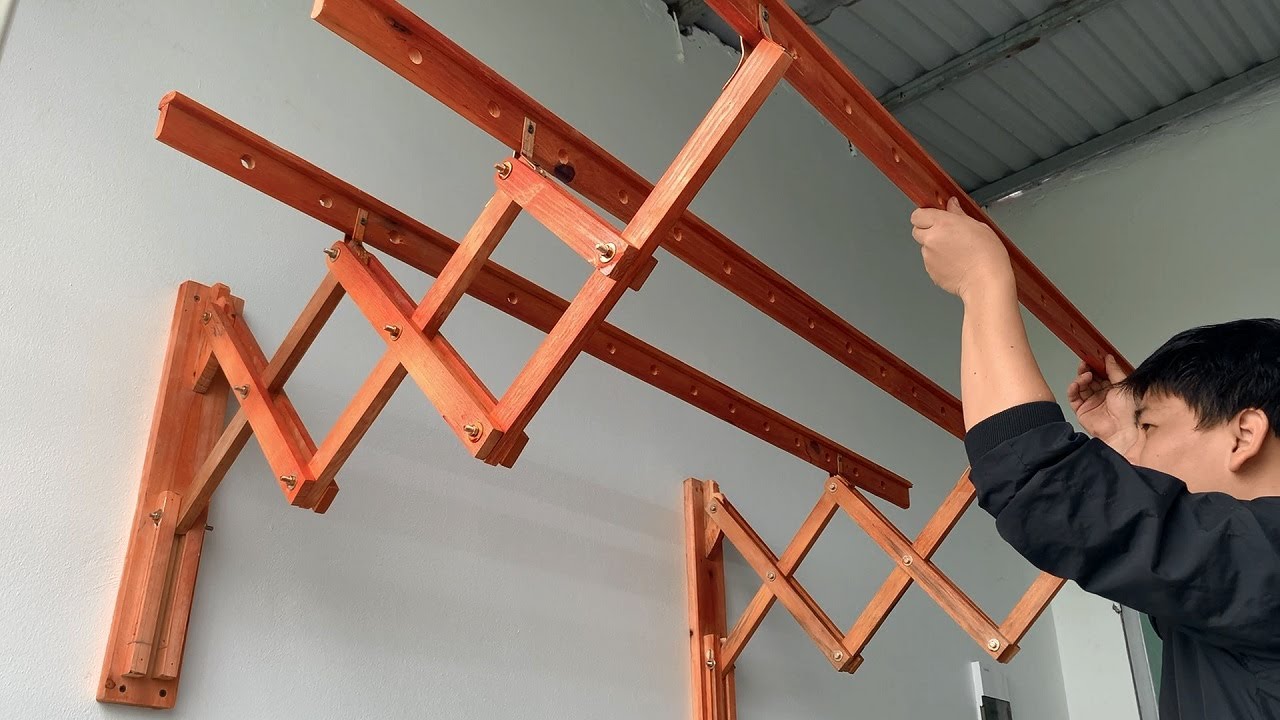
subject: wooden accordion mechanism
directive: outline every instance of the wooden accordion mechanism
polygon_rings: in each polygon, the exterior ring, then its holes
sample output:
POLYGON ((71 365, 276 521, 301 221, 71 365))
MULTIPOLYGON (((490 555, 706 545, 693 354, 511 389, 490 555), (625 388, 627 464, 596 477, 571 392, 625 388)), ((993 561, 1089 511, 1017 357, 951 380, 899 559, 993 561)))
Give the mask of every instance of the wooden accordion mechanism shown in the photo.
MULTIPOLYGON (((494 193, 460 244, 176 92, 161 100, 157 139, 332 227, 344 236, 316 255, 324 277, 275 354, 266 356, 242 316, 243 301, 224 286, 185 282, 179 290, 131 535, 99 689, 99 701, 163 708, 174 706, 210 498, 250 435, 255 435, 288 504, 323 514, 338 493, 336 474, 406 376, 428 396, 465 450, 488 465, 511 467, 528 441, 524 430, 575 359, 584 351, 815 466, 820 494, 814 509, 784 553, 775 556, 712 482, 689 480, 684 485, 694 719, 734 718, 734 663, 776 599, 792 614, 837 670, 854 672, 864 647, 910 584, 916 582, 993 658, 1006 662, 1063 582, 1049 575, 1038 578, 1004 623, 996 625, 930 559, 975 496, 966 473, 914 542, 903 535, 868 499, 867 493, 906 508, 910 482, 609 324, 605 317, 628 290, 639 290, 655 266, 654 251, 662 247, 958 438, 964 434, 959 401, 687 210, 691 201, 777 83, 785 78, 918 206, 939 206, 955 195, 969 215, 991 221, 781 0, 707 0, 744 37, 745 57, 700 125, 655 185, 642 177, 393 0, 317 0, 312 17, 511 148, 515 154, 496 164, 494 193), (324 439, 314 441, 282 388, 343 296, 349 296, 386 343, 386 352, 324 439), (897 565, 850 632, 842 633, 793 577, 797 567, 838 509, 850 515, 897 565), (548 334, 501 398, 487 388, 439 331, 447 316, 466 293, 548 334), (533 216, 584 258, 587 281, 570 302, 488 259, 521 211, 533 216), (722 552, 725 539, 738 548, 763 584, 732 629, 725 618, 722 552), (438 278, 420 301, 415 302, 384 267, 387 256, 438 278), (588 207, 585 199, 625 222, 621 231, 588 207), (222 427, 228 397, 240 404, 229 425, 222 427)), ((1002 234, 1014 262, 1021 301, 1073 351, 1096 368, 1114 348, 1002 234)))

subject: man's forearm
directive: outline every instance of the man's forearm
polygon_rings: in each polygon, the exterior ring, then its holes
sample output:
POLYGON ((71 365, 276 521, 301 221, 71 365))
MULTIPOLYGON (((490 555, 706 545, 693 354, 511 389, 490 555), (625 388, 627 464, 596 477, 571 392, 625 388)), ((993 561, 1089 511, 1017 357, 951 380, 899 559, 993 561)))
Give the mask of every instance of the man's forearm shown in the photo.
POLYGON ((962 380, 961 387, 966 431, 983 420, 1011 407, 1034 401, 1054 400, 1053 394, 1046 382, 1033 356, 1017 301, 1015 284, 1011 278, 1001 281, 985 282, 963 297, 965 306, 962 334, 961 365, 962 380))

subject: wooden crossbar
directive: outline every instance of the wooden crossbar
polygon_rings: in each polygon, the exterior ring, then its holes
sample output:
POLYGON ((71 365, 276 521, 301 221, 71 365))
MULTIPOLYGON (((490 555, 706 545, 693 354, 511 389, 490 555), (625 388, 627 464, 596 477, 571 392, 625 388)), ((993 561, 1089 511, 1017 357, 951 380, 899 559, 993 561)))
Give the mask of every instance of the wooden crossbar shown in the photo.
POLYGON ((911 584, 916 582, 992 659, 1006 663, 1019 651, 1019 643, 1062 586, 1062 579, 1042 573, 1018 601, 1003 624, 996 625, 930 558, 975 498, 967 470, 914 542, 909 540, 844 477, 830 476, 818 501, 780 558, 774 555, 713 482, 693 479, 685 481, 686 547, 691 654, 695 678, 693 708, 694 720, 724 720, 733 717, 732 674, 738 658, 776 599, 783 604, 837 670, 853 673, 862 665, 864 648, 911 584), (794 572, 839 509, 845 511, 898 565, 846 634, 839 633, 827 615, 794 579, 794 572), (722 539, 730 541, 764 582, 730 631, 724 622, 723 563, 722 539))
MULTIPOLYGON (((910 482, 605 322, 626 291, 639 289, 654 270, 659 245, 958 438, 965 433, 959 400, 689 212, 690 203, 776 85, 785 77, 918 205, 941 205, 954 194, 974 217, 987 217, 851 75, 781 0, 707 0, 744 37, 744 58, 698 127, 656 184, 648 181, 393 0, 316 0, 313 17, 513 149, 514 156, 496 164, 495 192, 460 244, 176 92, 162 99, 156 138, 344 233, 325 250, 327 274, 269 362, 247 325, 242 302, 228 288, 187 282, 180 290, 98 699, 154 707, 173 707, 210 498, 252 433, 290 504, 324 513, 338 492, 335 477, 402 381, 412 377, 469 454, 491 465, 512 466, 529 440, 524 431, 579 354, 586 352, 823 470, 824 492, 781 556, 776 556, 714 484, 690 479, 685 485, 691 676, 697 720, 731 720, 736 714, 734 666, 767 612, 780 601, 840 672, 858 669, 866 645, 910 585, 917 582, 989 655, 1004 663, 1062 585, 1061 579, 1042 574, 998 626, 931 559, 975 495, 966 473, 913 543, 863 493, 908 506, 910 482), (283 387, 340 301, 348 295, 385 343, 387 350, 320 444, 314 443, 283 387), (850 515, 895 562, 895 568, 848 633, 843 633, 796 579, 795 572, 838 510, 850 515), (467 293, 548 334, 501 398, 495 397, 439 330, 467 293), (570 302, 489 260, 521 211, 540 222, 591 266, 585 285, 570 302), (741 552, 763 583, 731 629, 725 613, 723 552, 726 539, 741 552), (371 249, 438 278, 416 305, 371 249), (240 410, 218 437, 228 394, 240 410), (588 201, 626 223, 620 229, 596 214, 588 201)), ((1001 233, 1013 259, 1020 301, 1095 368, 1114 348, 1001 233)))

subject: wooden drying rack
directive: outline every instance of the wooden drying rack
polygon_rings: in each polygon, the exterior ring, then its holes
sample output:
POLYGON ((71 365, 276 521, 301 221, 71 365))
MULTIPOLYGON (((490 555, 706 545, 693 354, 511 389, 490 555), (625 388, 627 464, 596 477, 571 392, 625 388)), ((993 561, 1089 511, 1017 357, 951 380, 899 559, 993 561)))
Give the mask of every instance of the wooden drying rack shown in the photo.
MULTIPOLYGON (((173 707, 210 499, 250 435, 256 435, 283 495, 291 505, 324 513, 339 492, 335 476, 402 380, 408 375, 433 402, 463 448, 488 465, 512 466, 527 442, 525 428, 577 356, 584 351, 817 467, 824 478, 818 503, 782 556, 775 556, 712 482, 688 480, 685 485, 690 641, 694 718, 724 720, 734 717, 733 664, 776 598, 792 613, 837 670, 852 672, 862 661, 862 650, 911 582, 917 582, 992 657, 1005 662, 1063 582, 1043 574, 998 627, 929 560, 974 497, 966 472, 914 543, 902 535, 863 493, 907 507, 910 482, 604 321, 626 291, 639 289, 654 268, 658 244, 956 437, 964 436, 960 401, 687 210, 690 202, 779 80, 786 79, 918 206, 939 206, 955 195, 970 216, 991 220, 862 86, 782 0, 707 0, 743 36, 744 58, 707 115, 661 178, 652 184, 393 0, 316 0, 313 18, 441 101, 515 152, 496 166, 496 191, 460 244, 176 92, 161 100, 157 139, 344 233, 325 253, 326 275, 274 355, 268 360, 242 317, 243 302, 223 286, 184 282, 178 294, 126 560, 97 697, 101 701, 161 708, 173 707), (349 295, 386 343, 386 352, 323 441, 313 441, 283 389, 287 380, 344 295, 349 295), (837 509, 856 520, 898 565, 849 633, 843 635, 794 578, 795 570, 837 509), (502 398, 494 397, 438 330, 464 293, 548 333, 502 398), (520 212, 528 212, 577 252, 590 268, 587 282, 571 303, 487 258, 520 212), (730 631, 725 618, 722 548, 727 537, 764 582, 741 619, 730 631), (438 278, 416 304, 371 249, 438 278), (590 210, 578 195, 627 223, 621 231, 590 210), (240 411, 223 427, 228 396, 237 399, 240 411)), ((1114 348, 1001 233, 1013 260, 1021 301, 1075 353, 1097 368, 1114 348)))

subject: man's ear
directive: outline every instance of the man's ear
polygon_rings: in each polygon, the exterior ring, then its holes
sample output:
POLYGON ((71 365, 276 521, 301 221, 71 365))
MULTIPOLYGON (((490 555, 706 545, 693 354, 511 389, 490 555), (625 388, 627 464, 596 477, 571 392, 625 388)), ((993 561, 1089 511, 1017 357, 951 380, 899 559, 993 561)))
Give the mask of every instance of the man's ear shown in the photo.
POLYGON ((1234 442, 1228 465, 1230 472, 1239 472, 1247 463, 1261 452, 1264 444, 1271 434, 1270 422, 1266 414, 1258 409, 1246 409, 1230 421, 1229 430, 1233 433, 1234 442))

